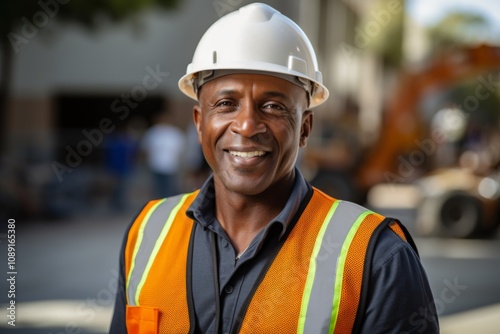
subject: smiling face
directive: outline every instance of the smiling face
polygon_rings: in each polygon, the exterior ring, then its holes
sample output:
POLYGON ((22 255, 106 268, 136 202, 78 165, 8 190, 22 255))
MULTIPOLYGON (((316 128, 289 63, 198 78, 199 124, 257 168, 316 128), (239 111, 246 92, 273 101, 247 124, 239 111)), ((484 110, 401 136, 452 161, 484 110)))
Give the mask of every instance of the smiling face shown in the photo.
POLYGON ((312 127, 312 114, 307 108, 307 98, 305 90, 283 79, 260 74, 232 74, 217 78, 204 84, 199 92, 199 106, 194 107, 194 119, 198 132, 199 141, 202 146, 205 157, 214 172, 215 186, 242 195, 250 196, 259 194, 271 189, 279 190, 281 186, 290 185, 294 176, 293 171, 299 148, 305 146, 312 127))

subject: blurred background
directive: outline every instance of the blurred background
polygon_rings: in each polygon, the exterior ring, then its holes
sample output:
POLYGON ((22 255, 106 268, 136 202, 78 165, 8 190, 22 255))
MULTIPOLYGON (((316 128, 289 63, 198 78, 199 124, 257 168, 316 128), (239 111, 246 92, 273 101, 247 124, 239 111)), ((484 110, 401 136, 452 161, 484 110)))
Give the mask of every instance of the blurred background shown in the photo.
MULTIPOLYGON (((29 333, 107 333, 113 304, 120 246, 124 233, 135 213, 148 199, 171 192, 190 191, 198 188, 209 173, 193 131, 191 110, 194 103, 176 88, 204 31, 220 17, 252 1, 240 0, 129 0, 125 1, 29 0, 0 3, 0 206, 2 258, 7 269, 6 232, 8 219, 16 219, 17 270, 16 291, 17 320, 15 330, 2 319, 0 329, 29 333), (167 153, 168 161, 156 161, 150 158, 157 148, 167 153), (170 177, 169 187, 160 187, 167 173, 170 177), (163 146, 156 141, 157 137, 170 139, 163 146)), ((443 333, 495 332, 500 323, 494 316, 500 314, 500 289, 496 286, 500 277, 500 69, 500 2, 492 0, 275 0, 266 2, 297 22, 309 36, 317 52, 325 84, 332 94, 329 100, 315 111, 314 134, 300 156, 299 166, 311 183, 336 197, 354 201, 388 215, 399 217, 415 236, 431 284, 442 321, 443 333)), ((11 301, 5 279, 1 282, 0 304, 5 305, 11 301)))

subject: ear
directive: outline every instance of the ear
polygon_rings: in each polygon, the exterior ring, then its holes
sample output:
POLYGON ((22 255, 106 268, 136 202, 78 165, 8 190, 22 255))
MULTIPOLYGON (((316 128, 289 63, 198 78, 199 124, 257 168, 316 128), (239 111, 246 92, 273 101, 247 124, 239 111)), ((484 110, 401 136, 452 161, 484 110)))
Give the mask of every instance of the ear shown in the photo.
POLYGON ((199 105, 195 105, 193 108, 193 119, 198 135, 198 143, 202 145, 202 111, 200 106, 199 105))
POLYGON ((307 144, 307 140, 312 130, 313 122, 313 113, 311 110, 307 110, 303 112, 302 117, 301 129, 299 146, 304 148, 307 144))

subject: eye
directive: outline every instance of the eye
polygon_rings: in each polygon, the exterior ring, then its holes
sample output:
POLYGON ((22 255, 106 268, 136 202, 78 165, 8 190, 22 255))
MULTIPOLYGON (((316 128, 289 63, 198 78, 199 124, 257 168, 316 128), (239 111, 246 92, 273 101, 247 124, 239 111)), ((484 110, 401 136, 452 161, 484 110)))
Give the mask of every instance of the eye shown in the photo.
POLYGON ((285 109, 283 105, 276 103, 267 103, 262 107, 265 109, 270 109, 283 110, 285 109))
POLYGON ((222 101, 218 101, 215 105, 215 107, 227 107, 235 105, 231 102, 233 101, 225 100, 220 100, 222 101))
POLYGON ((216 111, 223 112, 229 112, 235 110, 237 107, 236 103, 233 100, 229 99, 222 99, 218 101, 213 105, 213 109, 216 111))
POLYGON ((263 105, 262 108, 263 109, 267 111, 274 112, 279 112, 286 111, 286 108, 282 104, 273 102, 270 102, 263 105))

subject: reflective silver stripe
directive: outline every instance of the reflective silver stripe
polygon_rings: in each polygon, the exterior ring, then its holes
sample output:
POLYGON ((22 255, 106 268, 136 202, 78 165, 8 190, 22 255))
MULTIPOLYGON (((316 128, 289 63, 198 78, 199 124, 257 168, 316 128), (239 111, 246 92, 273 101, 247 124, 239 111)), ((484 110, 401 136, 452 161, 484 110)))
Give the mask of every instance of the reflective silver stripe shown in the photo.
POLYGON ((135 245, 139 248, 132 260, 133 267, 131 269, 127 283, 127 299, 130 306, 138 306, 138 299, 140 291, 140 284, 143 279, 148 263, 155 259, 150 259, 159 237, 161 234, 166 222, 172 214, 176 214, 173 210, 181 201, 183 199, 183 195, 168 198, 155 207, 151 208, 150 216, 146 215, 145 219, 142 223, 143 228, 142 235, 142 239, 139 245, 135 245))
POLYGON ((309 295, 303 295, 307 304, 306 314, 300 314, 304 321, 303 327, 299 325, 298 333, 328 333, 333 332, 335 324, 332 324, 332 316, 335 292, 340 292, 335 290, 338 271, 343 269, 338 267, 342 248, 353 225, 361 215, 372 212, 367 209, 353 203, 341 201, 332 216, 328 222, 323 234, 318 236, 316 243, 320 243, 321 245, 308 274, 308 281, 310 275, 312 278, 312 284, 309 295))

